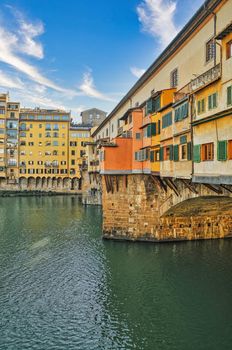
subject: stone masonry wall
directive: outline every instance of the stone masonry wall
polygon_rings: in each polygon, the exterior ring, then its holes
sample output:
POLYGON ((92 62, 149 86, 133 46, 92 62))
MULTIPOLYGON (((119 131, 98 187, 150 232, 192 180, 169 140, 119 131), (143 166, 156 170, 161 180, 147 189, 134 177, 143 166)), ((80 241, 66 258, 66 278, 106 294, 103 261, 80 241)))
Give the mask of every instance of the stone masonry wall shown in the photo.
POLYGON ((137 240, 148 241, 163 241, 182 240, 205 239, 232 237, 232 200, 230 191, 222 192, 219 196, 213 191, 205 186, 197 185, 197 194, 192 191, 181 182, 176 181, 174 189, 179 191, 178 197, 170 188, 163 190, 155 180, 150 175, 130 175, 126 176, 103 176, 102 181, 103 228, 103 237, 107 239, 137 240), (164 213, 163 207, 168 210, 164 213))

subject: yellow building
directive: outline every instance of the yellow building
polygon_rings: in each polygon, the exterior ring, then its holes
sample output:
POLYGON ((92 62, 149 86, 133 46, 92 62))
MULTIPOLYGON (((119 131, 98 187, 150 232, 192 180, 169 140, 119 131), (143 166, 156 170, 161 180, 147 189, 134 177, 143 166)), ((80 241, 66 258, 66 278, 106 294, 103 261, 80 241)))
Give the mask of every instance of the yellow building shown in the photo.
POLYGON ((63 178, 68 176, 69 169, 68 154, 69 129, 70 123, 70 113, 58 110, 58 111, 41 109, 21 109, 20 113, 19 136, 20 147, 19 162, 20 167, 19 168, 20 177, 46 177, 59 177, 63 178))
POLYGON ((163 109, 165 109, 172 104, 172 103, 176 89, 166 89, 162 91, 161 90, 158 94, 159 100, 159 108, 156 112, 151 115, 151 123, 156 126, 154 128, 155 131, 151 138, 151 150, 150 154, 151 158, 151 172, 156 175, 160 174, 160 138, 162 122, 162 118, 161 117, 163 109))
POLYGON ((84 143, 86 142, 90 142, 91 138, 90 134, 91 126, 85 125, 72 124, 70 125, 69 136, 69 175, 72 179, 76 178, 80 179, 81 175, 80 169, 82 164, 82 160, 85 154, 86 150, 84 143))
POLYGON ((230 22, 223 30, 216 35, 217 44, 219 44, 221 49, 221 61, 212 68, 193 81, 190 88, 192 89, 195 102, 195 112, 193 118, 193 155, 194 159, 193 168, 193 180, 196 182, 206 182, 216 184, 232 184, 231 176, 232 172, 232 22, 230 22))

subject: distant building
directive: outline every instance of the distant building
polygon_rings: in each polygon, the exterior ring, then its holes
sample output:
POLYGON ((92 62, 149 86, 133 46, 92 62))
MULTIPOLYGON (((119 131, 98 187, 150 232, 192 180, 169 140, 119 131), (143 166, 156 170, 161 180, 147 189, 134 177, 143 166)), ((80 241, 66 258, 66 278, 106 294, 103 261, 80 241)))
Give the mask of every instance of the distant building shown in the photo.
POLYGON ((95 126, 99 126, 106 117, 107 113, 101 110, 96 108, 92 108, 84 111, 81 113, 82 121, 83 124, 88 125, 95 126))

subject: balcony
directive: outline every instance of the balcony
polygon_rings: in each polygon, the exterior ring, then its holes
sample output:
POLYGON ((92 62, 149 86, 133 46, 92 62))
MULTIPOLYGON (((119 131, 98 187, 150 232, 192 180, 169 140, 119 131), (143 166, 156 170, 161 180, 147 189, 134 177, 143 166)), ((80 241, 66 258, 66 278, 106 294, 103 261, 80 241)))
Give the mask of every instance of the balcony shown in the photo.
POLYGON ((193 80, 189 83, 189 89, 190 93, 198 90, 203 88, 204 87, 217 80, 221 77, 221 66, 222 65, 218 64, 217 65, 210 69, 193 80))
POLYGON ((123 132, 123 126, 122 126, 118 128, 118 135, 121 135, 123 132))

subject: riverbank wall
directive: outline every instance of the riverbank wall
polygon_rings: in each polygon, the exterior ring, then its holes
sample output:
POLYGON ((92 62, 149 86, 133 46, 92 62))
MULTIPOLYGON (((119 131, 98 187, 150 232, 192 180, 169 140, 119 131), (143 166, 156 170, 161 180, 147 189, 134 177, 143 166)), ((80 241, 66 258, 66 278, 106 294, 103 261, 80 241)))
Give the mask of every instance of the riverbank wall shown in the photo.
POLYGON ((191 184, 182 180, 167 181, 147 175, 105 176, 102 181, 103 229, 103 238, 107 239, 156 242, 221 238, 232 237, 232 206, 231 187, 220 191, 220 196, 215 193, 216 188, 206 186, 199 184, 191 184))

